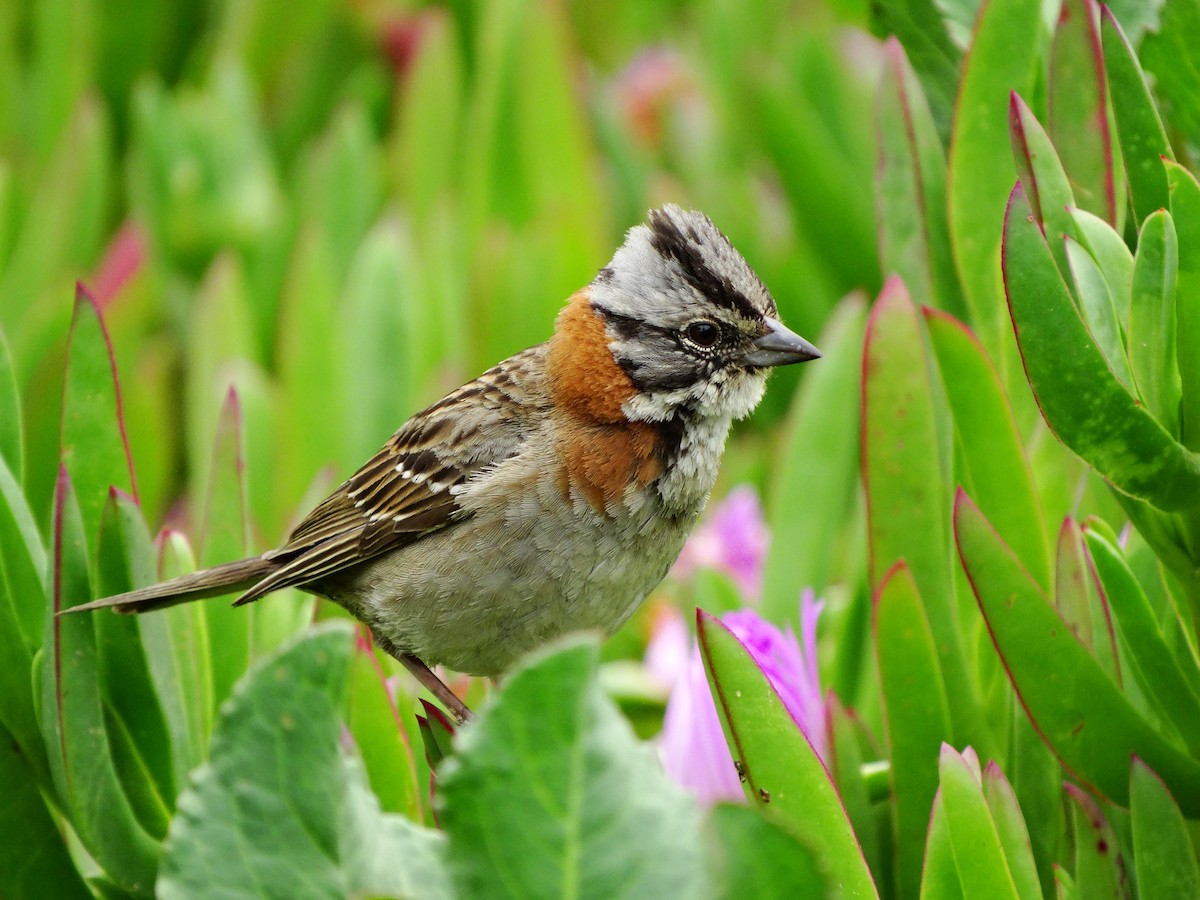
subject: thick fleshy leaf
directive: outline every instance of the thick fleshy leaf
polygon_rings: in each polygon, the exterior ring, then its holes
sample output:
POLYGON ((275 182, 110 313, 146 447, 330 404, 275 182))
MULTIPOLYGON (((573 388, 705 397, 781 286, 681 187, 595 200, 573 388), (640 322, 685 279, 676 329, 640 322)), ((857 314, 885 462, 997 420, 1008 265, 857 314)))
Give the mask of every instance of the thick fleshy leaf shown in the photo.
POLYGON ((882 872, 883 851, 877 812, 872 806, 872 798, 863 769, 866 760, 875 758, 880 755, 877 749, 867 746, 863 736, 867 726, 851 711, 845 708, 831 689, 826 695, 826 717, 830 741, 827 762, 829 771, 871 871, 882 872))
POLYGON ((1080 898, 1130 898, 1130 893, 1119 843, 1112 827, 1104 816, 1098 803, 1084 791, 1073 784, 1067 783, 1064 788, 1069 796, 1075 836, 1075 884, 1080 898))
POLYGON ((1076 520, 1068 518, 1064 522, 1059 534, 1056 564, 1056 574, 1053 597, 1056 608, 1079 642, 1090 651, 1094 659, 1118 686, 1122 686, 1122 675, 1108 603, 1103 587, 1091 566, 1085 547, 1082 529, 1076 520))
POLYGON ((1177 342, 1176 315, 1176 282, 1179 269, 1179 250, 1175 227, 1170 213, 1159 209, 1146 218, 1139 236, 1133 276, 1127 347, 1130 365, 1139 396, 1160 424, 1171 434, 1179 435, 1179 409, 1182 396, 1179 365, 1176 354, 1177 342))
POLYGON ((896 896, 916 896, 921 881, 920 860, 928 829, 930 809, 939 785, 934 760, 951 730, 945 687, 928 618, 916 585, 906 565, 901 561, 887 574, 875 596, 875 644, 891 766, 896 848, 896 896))
POLYGON ((90 547, 94 550, 102 512, 113 486, 137 496, 122 418, 120 392, 112 349, 99 307, 82 286, 77 285, 62 412, 61 457, 78 494, 84 529, 90 547))
POLYGON ((1167 184, 1160 160, 1174 157, 1136 54, 1126 38, 1111 11, 1101 7, 1101 34, 1105 65, 1122 156, 1124 160, 1133 207, 1138 224, 1157 209, 1168 207, 1167 184))
MULTIPOLYGON (((200 603, 186 603, 149 615, 137 617, 148 667, 155 684, 170 731, 176 785, 185 785, 187 775, 205 759, 216 711, 212 695, 211 655, 205 607, 200 603)), ((194 558, 184 536, 177 532, 163 532, 158 539, 157 578, 163 580, 196 570, 194 558)))
POLYGON ((1048 242, 1060 271, 1066 273, 1069 269, 1060 235, 1076 235, 1077 229, 1068 211, 1076 205, 1069 181, 1049 136, 1020 96, 1014 92, 1011 97, 1009 110, 1010 134, 1017 171, 1021 183, 1025 185, 1031 206, 1049 238, 1048 242))
POLYGON ((948 498, 950 489, 949 468, 951 436, 943 393, 935 389, 935 377, 920 317, 901 281, 891 278, 880 295, 868 323, 863 355, 861 455, 867 500, 871 582, 877 587, 896 560, 905 560, 927 607, 956 736, 982 746, 988 741, 980 716, 974 681, 967 673, 958 621, 951 564, 948 498))
POLYGON ((1080 207, 1094 213, 1115 226, 1118 222, 1118 202, 1121 198, 1114 177, 1113 140, 1109 119, 1107 89, 1100 43, 1098 4, 1093 0, 1064 0, 1051 47, 1048 83, 1048 130, 1064 168, 1070 177, 1074 195, 1080 207))
POLYGON ((43 580, 47 564, 46 554, 35 521, 18 484, 4 461, 0 458, 0 659, 7 661, 0 668, 0 722, 12 736, 30 769, 44 787, 49 787, 49 772, 44 744, 34 706, 34 657, 43 640, 46 591, 43 580))
POLYGON ((827 877, 841 888, 843 898, 879 896, 842 803, 820 759, 791 716, 777 692, 743 644, 720 621, 698 610, 697 623, 699 646, 722 726, 748 797, 776 821, 810 848, 822 864, 827 877))
POLYGON ((1008 105, 1012 91, 1028 96, 1034 75, 1034 62, 1041 22, 1039 0, 989 0, 982 7, 960 82, 951 145, 949 195, 950 226, 957 265, 977 333, 990 353, 996 354, 1001 346, 1003 323, 1003 301, 995 275, 995 264, 1001 240, 1004 203, 1016 174, 1008 148, 1008 105))
POLYGON ((1143 761, 1135 757, 1131 767, 1130 807, 1135 867, 1139 897, 1200 897, 1200 872, 1188 825, 1165 784, 1143 761))
POLYGON ((961 755, 948 745, 942 745, 938 766, 941 799, 944 807, 947 828, 964 897, 1003 900, 1018 900, 1019 896, 1008 869, 1002 844, 986 802, 978 775, 961 755))
POLYGON ((443 838, 399 816, 383 814, 369 790, 360 764, 346 757, 339 744, 339 716, 353 645, 351 630, 344 622, 320 627, 252 669, 226 705, 214 732, 211 760, 197 771, 183 796, 163 849, 162 874, 155 890, 163 898, 211 896, 258 898, 265 896, 397 896, 437 899, 451 895, 442 859, 443 838))
POLYGON ((770 479, 767 500, 767 524, 773 536, 763 575, 762 607, 765 618, 776 623, 795 621, 798 597, 806 587, 821 592, 832 576, 839 534, 827 524, 849 517, 857 488, 858 418, 849 412, 857 394, 860 375, 858 353, 865 323, 865 310, 861 297, 853 296, 839 304, 817 343, 826 355, 822 364, 806 373, 784 426, 775 478, 770 479), (813 471, 823 472, 821 479, 812 479, 813 471))
POLYGON ((1176 442, 1116 379, 1080 319, 1031 211, 1021 184, 1013 192, 1006 219, 1003 270, 1010 311, 1022 353, 1026 373, 1047 423, 1059 438, 1117 488, 1170 511, 1200 503, 1200 460, 1176 442))
POLYGON ((989 762, 983 772, 983 791, 1004 855, 1008 870, 1020 900, 1042 900, 1042 891, 1029 837, 1021 808, 1012 787, 999 767, 995 762, 989 762))
POLYGON ((970 492, 1031 573, 1044 585, 1049 585, 1050 571, 1049 541, 1032 474, 1019 431, 999 379, 980 343, 965 325, 945 313, 925 309, 924 316, 954 420, 954 425, 966 470, 965 476, 970 492))
POLYGON ((1083 209, 1074 208, 1069 211, 1081 243, 1088 251, 1103 275, 1104 282, 1111 296, 1118 326, 1115 330, 1122 333, 1128 322, 1134 265, 1134 257, 1121 235, 1103 219, 1083 209))
POLYGON ((361 755, 371 788, 385 811, 401 813, 416 822, 422 819, 421 799, 416 760, 380 663, 364 630, 359 630, 349 677, 346 723, 361 755))
POLYGON ((875 187, 881 268, 886 274, 898 274, 920 302, 964 315, 965 308, 951 251, 946 213, 946 157, 924 95, 898 39, 888 39, 876 106, 879 159, 875 187))
POLYGON ((960 492, 955 505, 955 529, 960 555, 995 644, 1021 700, 1044 739, 1072 772, 1119 804, 1128 801, 1128 759, 1136 752, 1164 777, 1183 808, 1200 814, 1200 764, 1171 745, 1138 713, 1081 644, 970 499, 960 492))
POLYGON ((21 752, 17 752, 13 735, 0 723, 0 784, 5 785, 0 804, 0 833, 5 837, 0 843, 0 896, 12 898, 43 897, 52 900, 59 898, 87 898, 91 896, 70 857, 62 834, 47 808, 38 785, 38 779, 21 752))
POLYGON ((1112 373, 1126 390, 1132 392, 1134 387, 1125 351, 1122 327, 1119 320, 1115 297, 1101 269, 1087 249, 1067 235, 1063 240, 1083 322, 1112 373))
POLYGON ((919 77, 940 133, 944 136, 949 135, 962 52, 950 38, 940 5, 930 0, 903 0, 903 2, 876 3, 871 5, 874 31, 880 35, 895 35, 903 45, 914 70, 919 77))
MULTIPOLYGON (((249 556, 249 527, 246 504, 245 471, 242 455, 241 413, 236 391, 230 387, 217 422, 214 447, 212 451, 202 529, 202 541, 199 552, 201 565, 216 565, 249 556)), ((252 619, 259 613, 258 604, 245 608, 234 608, 229 601, 218 599, 203 602, 211 659, 214 711, 230 694, 235 683, 247 669, 251 658, 252 619)))
POLYGON ((695 805, 665 778, 649 747, 641 745, 597 681, 598 649, 594 640, 577 636, 531 658, 514 670, 489 705, 456 737, 457 751, 438 771, 438 819, 449 841, 447 852, 453 883, 462 897, 510 897, 515 889, 533 895, 593 897, 618 896, 688 896, 700 889, 699 823, 695 805))
POLYGON ((1066 823, 1061 800, 1062 769, 1057 758, 1038 733, 1020 703, 1011 703, 1009 738, 1009 773, 1028 832, 1043 892, 1047 897, 1054 894, 1054 862, 1059 859, 1066 837, 1066 823))
POLYGON ((1177 362, 1181 386, 1181 431, 1185 445, 1194 450, 1200 449, 1200 184, 1188 170, 1167 160, 1165 165, 1170 194, 1171 217, 1176 227, 1179 254, 1175 314, 1177 333, 1177 362))
MULTIPOLYGON (((113 758, 125 792, 141 825, 159 840, 164 837, 174 806, 176 791, 169 728, 143 651, 137 618, 104 611, 93 614, 98 665, 113 758)), ((139 509, 130 498, 114 490, 102 514, 97 563, 97 595, 106 596, 121 593, 154 581, 154 553, 139 509)))
POLYGON ((92 598, 82 516, 71 488, 70 476, 63 468, 56 487, 54 522, 54 559, 52 603, 47 605, 45 616, 45 646, 41 658, 41 722, 55 788, 60 803, 70 812, 73 829, 110 879, 128 893, 148 897, 152 894, 159 853, 158 843, 138 821, 125 795, 110 749, 103 696, 98 675, 100 663, 96 647, 95 614, 57 615, 59 611, 92 598))
POLYGON ((966 900, 959 878, 943 800, 940 791, 935 797, 932 809, 924 858, 919 896, 921 900, 966 900))
POLYGON ((1089 529, 1086 536, 1089 552, 1100 577, 1137 678, 1146 696, 1165 721, 1175 727, 1192 756, 1200 756, 1200 695, 1194 687, 1200 675, 1188 648, 1181 648, 1181 656, 1176 656, 1165 640, 1154 612, 1142 588, 1118 549, 1101 534, 1089 529), (1192 672, 1185 674, 1181 664, 1189 664, 1192 672))
POLYGON ((723 898, 745 897, 762 898, 817 898, 833 896, 822 875, 822 861, 792 834, 755 809, 738 805, 720 804, 711 811, 707 825, 708 867, 710 871, 713 896, 723 898))

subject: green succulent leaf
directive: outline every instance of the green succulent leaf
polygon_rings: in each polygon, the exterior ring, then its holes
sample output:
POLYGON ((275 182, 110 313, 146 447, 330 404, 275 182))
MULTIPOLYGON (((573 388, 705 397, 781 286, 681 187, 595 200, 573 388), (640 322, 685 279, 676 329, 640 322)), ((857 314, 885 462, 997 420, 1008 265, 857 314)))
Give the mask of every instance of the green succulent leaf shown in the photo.
POLYGON ((1145 219, 1139 237, 1132 282, 1132 291, 1127 344, 1129 359, 1139 396, 1164 429, 1175 435, 1180 434, 1179 413, 1182 396, 1179 363, 1177 359, 1176 286, 1179 269, 1179 246, 1171 213, 1159 209, 1145 219))
POLYGON ((1018 900, 1019 896, 1004 855, 1004 849, 984 796, 979 773, 971 768, 962 755, 947 745, 942 745, 938 766, 941 799, 944 807, 947 828, 958 874, 964 897, 1003 900, 1018 900))
POLYGON ((840 886, 843 898, 878 897, 875 885, 842 803, 819 756, 800 730, 773 686, 740 640, 719 621, 698 610, 697 625, 700 650, 726 738, 740 771, 748 798, 766 814, 810 848, 822 862, 828 879, 840 886))
POLYGON ((1027 376, 1047 424, 1062 441, 1118 489, 1168 510, 1183 509, 1200 502, 1200 459, 1173 439, 1117 378, 1079 316, 1032 213, 1024 190, 1019 183, 1013 192, 1006 219, 1003 271, 1008 301, 1027 376))
POLYGON ((1170 792, 1159 776, 1136 756, 1131 766, 1130 807, 1135 867, 1140 897, 1200 897, 1200 871, 1188 825, 1170 792))
POLYGON ((993 640, 1024 707, 1045 741, 1075 775, 1119 804, 1128 800, 1128 759, 1136 752, 1163 776, 1185 809, 1200 812, 1200 763, 1170 744, 1142 717, 1074 635, 1018 561, 970 499, 960 491, 955 506, 955 531, 961 558, 993 640))

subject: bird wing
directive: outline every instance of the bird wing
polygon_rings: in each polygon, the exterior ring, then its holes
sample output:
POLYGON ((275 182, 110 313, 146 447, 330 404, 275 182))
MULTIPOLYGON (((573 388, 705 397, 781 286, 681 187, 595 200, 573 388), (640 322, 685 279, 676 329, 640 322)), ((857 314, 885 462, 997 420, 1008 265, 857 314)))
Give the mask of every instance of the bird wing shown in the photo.
POLYGON ((517 453, 549 405, 541 374, 545 345, 539 345, 505 361, 408 420, 381 450, 323 501, 292 531, 285 545, 265 557, 281 565, 237 599, 238 606, 286 586, 303 586, 341 570, 412 543, 427 534, 463 522, 471 515, 458 504, 455 488, 517 453))

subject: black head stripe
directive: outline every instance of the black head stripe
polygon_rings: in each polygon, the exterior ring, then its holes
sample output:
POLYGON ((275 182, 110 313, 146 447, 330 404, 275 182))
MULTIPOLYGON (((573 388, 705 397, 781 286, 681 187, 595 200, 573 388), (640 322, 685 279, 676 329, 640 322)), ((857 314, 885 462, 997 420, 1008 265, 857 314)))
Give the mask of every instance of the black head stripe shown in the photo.
MULTIPOLYGON (((685 279, 712 302, 730 309, 749 320, 759 320, 763 314, 741 291, 735 288, 728 277, 714 272, 706 262, 700 248, 701 238, 694 227, 688 227, 686 235, 669 216, 659 210, 651 210, 649 219, 652 235, 651 244, 660 254, 677 262, 685 279)), ((728 239, 709 223, 721 240, 728 244, 728 239)))

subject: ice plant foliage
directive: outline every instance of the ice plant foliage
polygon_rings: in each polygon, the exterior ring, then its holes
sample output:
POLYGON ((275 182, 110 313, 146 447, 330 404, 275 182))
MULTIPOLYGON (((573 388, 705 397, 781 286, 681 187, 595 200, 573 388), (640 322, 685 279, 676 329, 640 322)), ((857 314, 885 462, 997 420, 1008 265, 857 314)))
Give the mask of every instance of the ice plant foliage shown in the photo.
POLYGON ((714 569, 729 576, 746 600, 756 601, 761 593, 763 566, 771 538, 765 524, 761 504, 753 488, 746 484, 733 489, 710 513, 689 538, 672 571, 677 577, 686 578, 698 568, 714 569))
MULTIPOLYGON (((677 677, 667 705, 660 742, 663 764, 669 776, 708 806, 722 800, 742 800, 743 791, 728 748, 708 684, 698 647, 694 643, 685 670, 677 677)), ((799 641, 790 626, 782 631, 751 610, 739 610, 725 615, 721 620, 746 647, 780 696, 795 721, 821 757, 826 758, 827 744, 823 696, 818 679, 816 649, 816 629, 824 601, 816 601, 811 590, 804 593, 801 600, 801 637, 799 641)))

